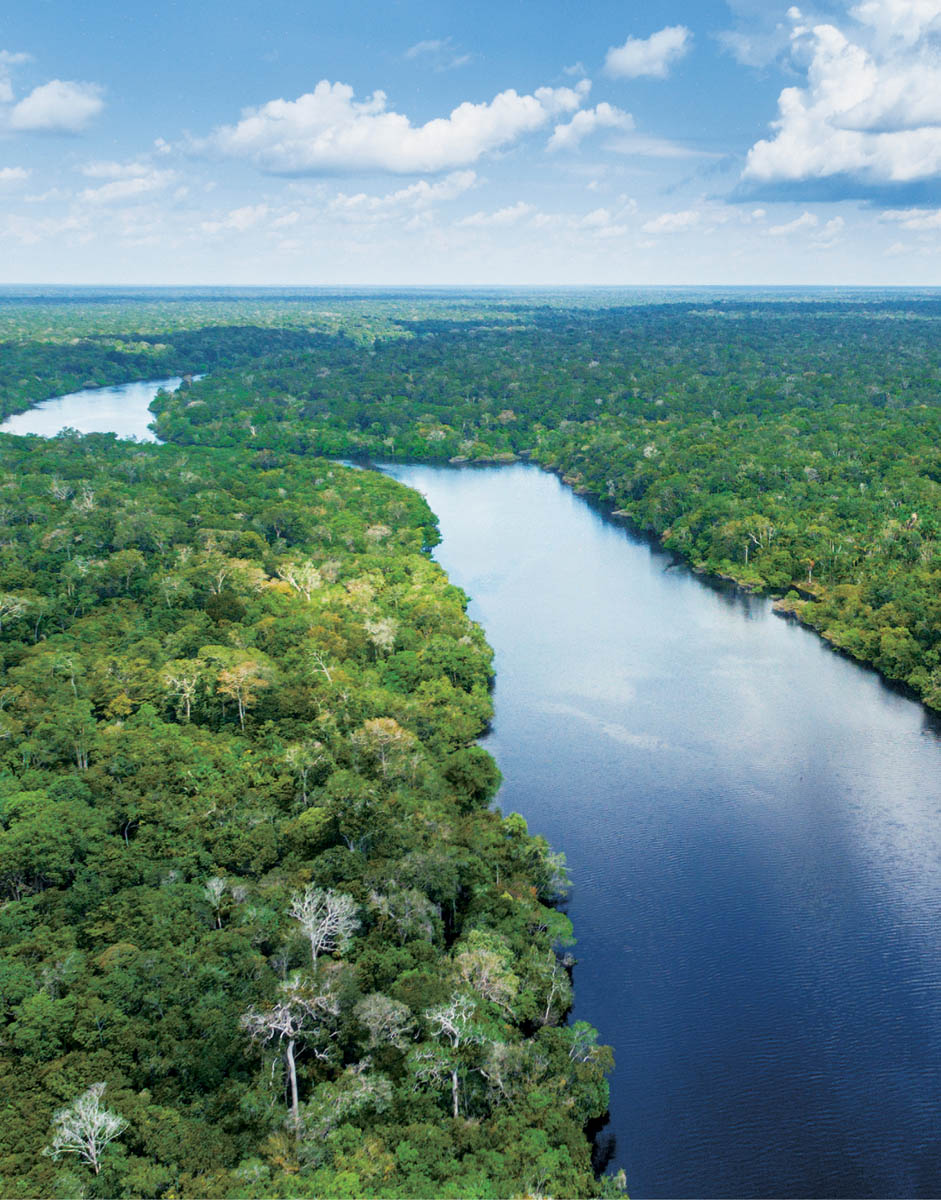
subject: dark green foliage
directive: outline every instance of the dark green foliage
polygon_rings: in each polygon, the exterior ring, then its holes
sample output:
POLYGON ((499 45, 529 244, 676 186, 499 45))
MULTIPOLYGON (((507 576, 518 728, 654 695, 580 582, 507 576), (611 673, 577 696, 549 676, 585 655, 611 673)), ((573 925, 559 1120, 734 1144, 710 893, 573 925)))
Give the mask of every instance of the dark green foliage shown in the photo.
POLYGON ((458 592, 426 554, 436 526, 423 499, 385 477, 317 460, 127 444, 97 435, 51 440, 0 438, 0 483, 6 495, 0 563, 0 894, 0 1104, 0 1176, 5 1196, 506 1195, 537 1189, 582 1196, 595 1190, 583 1126, 607 1107, 608 1050, 574 1051, 562 1026, 571 992, 554 948, 568 936, 567 920, 547 907, 558 866, 545 843, 486 807, 500 777, 490 757, 472 744, 490 717, 491 653, 458 592), (98 1081, 107 1083, 105 1101, 129 1126, 103 1153, 100 1175, 75 1157, 44 1157, 53 1117, 98 1081), (353 914, 348 934, 315 948, 296 908, 305 895, 331 896, 353 914), (301 1015, 296 1041, 297 1119, 292 1118, 286 1042, 257 1035, 257 1026, 289 992, 301 1015), (468 1028, 454 1047, 443 1011, 457 1003, 468 1028))

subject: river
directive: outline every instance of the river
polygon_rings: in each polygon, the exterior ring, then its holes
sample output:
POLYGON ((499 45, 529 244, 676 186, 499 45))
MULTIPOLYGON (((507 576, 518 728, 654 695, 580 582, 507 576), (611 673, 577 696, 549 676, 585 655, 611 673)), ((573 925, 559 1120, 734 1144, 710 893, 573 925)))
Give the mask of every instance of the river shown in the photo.
POLYGON ((11 416, 0 425, 0 432, 22 435, 56 436, 63 428, 72 428, 82 433, 113 432, 119 437, 152 442, 158 440, 148 427, 153 418, 148 406, 160 389, 175 391, 182 381, 180 376, 154 381, 139 381, 98 388, 90 388, 44 401, 25 411, 11 416))
MULTIPOLYGON (((387 472, 425 493, 442 526, 437 558, 468 595, 496 653, 495 720, 486 742, 505 775, 498 801, 567 854, 574 885, 568 908, 578 936, 575 1015, 594 1024, 617 1051, 609 1123, 599 1144, 626 1171, 633 1197, 923 1197, 941 1195, 941 996, 941 726, 924 709, 830 649, 807 630, 772 615, 768 602, 708 584, 545 473, 528 466, 470 469, 392 465, 387 472)), ((166 382, 112 388, 121 421, 106 428, 143 437, 151 398, 166 382)), ((31 432, 83 427, 103 392, 60 398, 48 419, 31 409, 31 432)))
POLYGON ((496 654, 495 720, 487 741, 506 779, 497 801, 566 853, 574 886, 568 909, 578 936, 575 1016, 595 1024, 616 1050, 607 1145, 635 1197, 767 1197, 936 1196, 941 1194, 941 1000, 938 987, 941 962, 941 730, 924 709, 833 651, 812 633, 773 614, 768 601, 709 586, 544 472, 523 466, 476 469, 390 466, 390 474, 425 493, 443 532, 435 557, 466 592, 496 654))

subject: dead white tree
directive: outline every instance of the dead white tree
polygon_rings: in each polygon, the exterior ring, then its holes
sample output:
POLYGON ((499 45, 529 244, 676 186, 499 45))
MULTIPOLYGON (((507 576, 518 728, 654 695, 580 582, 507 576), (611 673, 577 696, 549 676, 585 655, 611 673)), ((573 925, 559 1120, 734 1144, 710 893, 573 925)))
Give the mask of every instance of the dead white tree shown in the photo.
POLYGON ((300 785, 303 803, 308 804, 308 780, 311 772, 325 759, 324 748, 321 742, 315 740, 310 742, 295 743, 287 747, 284 754, 285 761, 300 785))
MULTIPOLYGON (((453 1116, 458 1119, 460 1109, 459 1079, 464 1065, 462 1051, 466 1053, 468 1047, 481 1044, 485 1039, 475 1024, 476 1001, 466 994, 455 993, 448 1004, 428 1009, 425 1015, 432 1035, 439 1042, 439 1054, 425 1056, 425 1070, 429 1082, 434 1082, 436 1074, 440 1080, 442 1072, 450 1080, 453 1116)), ((421 1056, 420 1050, 412 1059, 418 1064, 421 1056)), ((421 1068, 415 1073, 421 1078, 421 1068)))
POLYGON ((287 562, 280 565, 277 569, 278 576, 296 591, 304 595, 305 599, 310 602, 313 591, 321 587, 324 582, 321 573, 312 561, 308 560, 300 563, 294 562, 287 562))
POLYGON ((377 656, 381 653, 388 654, 394 649, 397 632, 397 623, 393 617, 380 617, 376 619, 367 618, 364 622, 364 629, 368 638, 376 650, 377 656))
POLYGON ((104 1081, 92 1085, 69 1106, 56 1112, 53 1118, 53 1140, 42 1152, 56 1160, 64 1154, 76 1154, 93 1169, 96 1175, 100 1173, 102 1154, 106 1147, 127 1129, 128 1123, 125 1119, 101 1106, 101 1098, 106 1088, 104 1081))
POLYGON ((334 979, 328 976, 320 986, 313 986, 296 973, 281 985, 279 998, 270 1008, 261 1010, 252 1008, 241 1017, 241 1024, 253 1041, 264 1044, 275 1042, 282 1048, 291 1094, 290 1109, 295 1131, 299 1130, 299 1102, 296 1063, 300 1043, 322 1061, 327 1061, 331 1041, 337 1036, 335 1024, 340 1012, 339 998, 334 979))
POLYGON ((349 895, 309 885, 304 891, 292 893, 289 915, 298 922, 304 935, 310 943, 312 962, 315 969, 319 953, 344 953, 360 925, 355 901, 349 895))
POLYGON ((183 708, 186 723, 190 721, 192 704, 204 674, 204 664, 198 660, 187 659, 169 661, 161 671, 160 676, 161 684, 170 696, 176 699, 183 708))

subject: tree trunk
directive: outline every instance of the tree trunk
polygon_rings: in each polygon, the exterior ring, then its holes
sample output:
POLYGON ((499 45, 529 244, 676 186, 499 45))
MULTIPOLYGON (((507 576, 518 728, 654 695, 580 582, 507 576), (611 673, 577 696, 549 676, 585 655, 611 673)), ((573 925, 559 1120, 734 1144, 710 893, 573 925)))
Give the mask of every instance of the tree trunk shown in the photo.
POLYGON ((455 1119, 459 1117, 459 1095, 458 1074, 457 1070, 453 1070, 451 1074, 452 1088, 453 1115, 455 1119))
POLYGON ((299 1138, 299 1107, 294 1047, 295 1043, 293 1038, 289 1038, 286 1043, 285 1054, 288 1070, 291 1092, 291 1110, 295 1136, 299 1138))

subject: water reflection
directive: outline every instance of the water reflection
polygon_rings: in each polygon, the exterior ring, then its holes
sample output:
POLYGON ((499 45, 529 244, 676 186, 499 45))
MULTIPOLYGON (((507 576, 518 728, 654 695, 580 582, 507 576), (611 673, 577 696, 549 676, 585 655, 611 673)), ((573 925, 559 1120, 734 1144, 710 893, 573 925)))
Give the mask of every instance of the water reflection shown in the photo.
POLYGON ((605 1148, 615 1142, 633 1196, 901 1196, 941 1194, 939 1063, 941 1059, 941 812, 939 721, 795 623, 777 619, 767 601, 693 574, 537 469, 520 466, 469 471, 395 466, 391 472, 424 492, 441 521, 440 561, 469 596, 496 652, 495 722, 487 743, 504 771, 501 807, 519 811, 569 857, 574 883, 569 909, 578 935, 577 1016, 597 1025, 618 1055, 605 1148))

